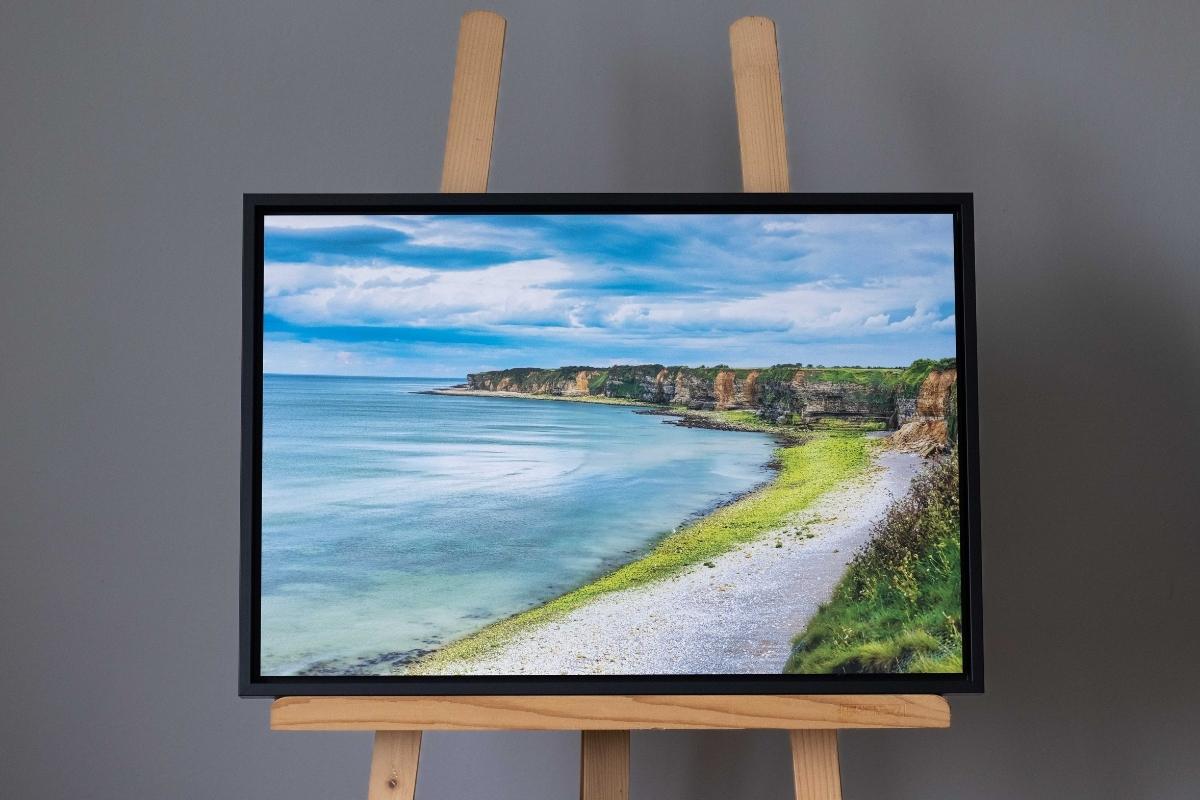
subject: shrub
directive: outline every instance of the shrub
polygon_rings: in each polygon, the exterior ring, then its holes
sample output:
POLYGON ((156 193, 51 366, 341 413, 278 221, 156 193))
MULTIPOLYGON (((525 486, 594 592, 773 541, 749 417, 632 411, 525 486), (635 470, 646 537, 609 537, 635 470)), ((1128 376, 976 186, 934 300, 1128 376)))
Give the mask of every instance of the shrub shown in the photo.
POLYGON ((911 491, 876 525, 871 539, 855 556, 829 603, 823 605, 794 644, 785 672, 802 673, 901 672, 961 672, 961 600, 958 453, 952 453, 937 460, 914 481, 911 491))

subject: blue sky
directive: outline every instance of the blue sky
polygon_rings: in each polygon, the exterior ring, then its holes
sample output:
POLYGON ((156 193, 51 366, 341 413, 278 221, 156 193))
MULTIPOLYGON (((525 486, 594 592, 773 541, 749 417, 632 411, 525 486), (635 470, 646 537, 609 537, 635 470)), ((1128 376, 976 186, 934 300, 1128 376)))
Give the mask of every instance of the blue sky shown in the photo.
POLYGON ((609 365, 620 363, 756 366, 784 363, 905 365, 917 358, 951 356, 955 352, 952 218, 948 215, 593 215, 268 216, 265 236, 264 371, 278 373, 463 377, 469 372, 518 366, 609 365))

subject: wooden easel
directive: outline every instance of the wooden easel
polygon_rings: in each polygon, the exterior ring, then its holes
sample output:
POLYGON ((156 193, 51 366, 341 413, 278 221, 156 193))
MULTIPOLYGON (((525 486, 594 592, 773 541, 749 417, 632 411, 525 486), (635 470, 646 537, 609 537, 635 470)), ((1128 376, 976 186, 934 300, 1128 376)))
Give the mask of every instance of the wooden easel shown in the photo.
MULTIPOLYGON (((272 731, 375 731, 367 800, 414 800, 422 731, 581 730, 581 800, 627 800, 629 793, 629 734, 631 730, 668 729, 774 729, 790 731, 796 800, 840 800, 841 790, 836 731, 842 728, 945 728, 950 724, 949 706, 943 697, 930 695, 718 695, 643 695, 635 696, 529 696, 287 697, 275 699, 270 712, 272 731)), ((506 24, 498 14, 474 10, 461 19, 441 187, 442 192, 485 192, 487 187, 506 24)), ((775 24, 765 17, 745 17, 731 25, 730 37, 744 192, 786 192, 790 190, 775 24)))

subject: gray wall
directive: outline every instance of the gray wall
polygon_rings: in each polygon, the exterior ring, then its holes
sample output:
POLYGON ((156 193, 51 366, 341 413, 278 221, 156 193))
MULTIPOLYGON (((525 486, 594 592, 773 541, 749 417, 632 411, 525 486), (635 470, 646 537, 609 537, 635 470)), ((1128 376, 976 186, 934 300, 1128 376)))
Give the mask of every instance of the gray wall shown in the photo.
MULTIPOLYGON (((1200 3, 700 2, 503 0, 494 4, 510 21, 492 184, 494 191, 708 191, 740 188, 725 27, 740 14, 767 13, 779 21, 795 190, 823 191, 971 190, 976 196, 989 693, 954 699, 955 726, 947 732, 863 732, 842 735, 847 796, 861 798, 1186 798, 1200 791, 1197 498, 1200 378, 1200 3)), ((0 797, 361 798, 371 743, 367 734, 269 734, 266 702, 236 699, 240 196, 243 191, 428 191, 437 187, 460 2, 7 2, 0 20, 0 622, 0 797)), ((784 736, 768 733, 659 733, 634 736, 633 790, 639 798, 784 798, 790 777, 784 736)), ((564 798, 576 792, 577 741, 568 734, 429 735, 418 792, 425 798, 564 798)))

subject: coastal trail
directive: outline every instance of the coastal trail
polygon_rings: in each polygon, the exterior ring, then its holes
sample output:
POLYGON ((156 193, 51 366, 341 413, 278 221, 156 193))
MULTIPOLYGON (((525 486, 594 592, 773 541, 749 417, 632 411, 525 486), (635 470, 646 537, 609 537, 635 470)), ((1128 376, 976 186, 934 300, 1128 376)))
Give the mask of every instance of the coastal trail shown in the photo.
POLYGON ((882 517, 891 504, 905 495, 923 460, 916 454, 881 448, 872 455, 872 464, 864 473, 827 492, 788 523, 726 553, 658 581, 605 594, 564 615, 522 630, 497 648, 479 656, 437 665, 435 674, 508 675, 533 674, 780 674, 788 658, 793 637, 802 631, 822 603, 828 600, 856 550, 869 539, 873 523, 882 517))

